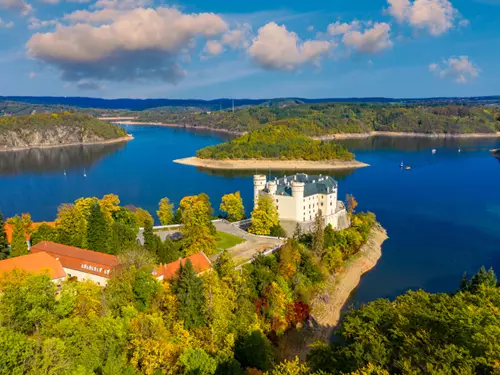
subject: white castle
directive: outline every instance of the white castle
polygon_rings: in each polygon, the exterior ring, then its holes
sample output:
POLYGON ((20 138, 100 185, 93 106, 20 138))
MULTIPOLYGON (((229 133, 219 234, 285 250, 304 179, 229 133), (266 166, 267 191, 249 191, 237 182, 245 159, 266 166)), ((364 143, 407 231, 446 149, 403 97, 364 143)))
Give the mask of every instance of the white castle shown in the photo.
POLYGON ((326 225, 331 224, 334 229, 342 229, 349 226, 345 206, 342 202, 338 200, 338 183, 331 176, 311 175, 301 173, 291 176, 285 176, 281 178, 268 181, 265 175, 254 175, 254 206, 256 206, 261 195, 268 195, 274 202, 279 214, 280 221, 299 223, 304 231, 310 230, 316 215, 320 209, 326 225))

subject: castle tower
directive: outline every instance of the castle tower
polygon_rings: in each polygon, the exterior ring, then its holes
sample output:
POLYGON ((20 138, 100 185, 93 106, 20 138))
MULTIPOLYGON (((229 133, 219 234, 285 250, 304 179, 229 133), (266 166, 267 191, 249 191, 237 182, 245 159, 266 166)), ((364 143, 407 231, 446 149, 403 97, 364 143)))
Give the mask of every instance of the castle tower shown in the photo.
POLYGON ((270 181, 269 183, 268 181, 267 187, 270 195, 275 195, 277 192, 277 185, 276 181, 270 181))
POLYGON ((257 205, 260 194, 261 191, 265 189, 266 183, 266 176, 264 175, 254 175, 254 209, 257 205))
POLYGON ((296 181, 292 181, 292 197, 294 198, 295 204, 296 220, 299 221, 303 221, 304 215, 304 209, 303 211, 304 203, 303 204, 304 195, 305 183, 296 181))

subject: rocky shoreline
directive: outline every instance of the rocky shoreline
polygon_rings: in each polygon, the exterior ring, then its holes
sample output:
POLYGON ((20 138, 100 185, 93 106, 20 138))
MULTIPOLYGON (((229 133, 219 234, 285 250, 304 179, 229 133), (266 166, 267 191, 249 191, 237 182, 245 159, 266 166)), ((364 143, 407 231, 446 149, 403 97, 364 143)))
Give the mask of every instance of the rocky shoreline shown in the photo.
POLYGON ((385 229, 377 223, 370 233, 368 241, 352 259, 348 261, 344 269, 340 272, 329 277, 322 290, 317 293, 311 301, 311 317, 303 328, 291 330, 284 335, 279 344, 280 358, 285 359, 292 359, 297 356, 304 361, 310 349, 310 345, 318 341, 328 342, 340 319, 341 313, 352 292, 356 289, 363 275, 375 267, 382 255, 382 245, 388 237, 385 229))
POLYGON ((239 159, 216 160, 212 159, 201 159, 197 157, 186 158, 174 160, 175 163, 209 169, 220 170, 283 170, 318 171, 327 170, 350 169, 368 167, 369 165, 355 160, 351 161, 332 160, 318 161, 296 160, 282 160, 266 159, 262 160, 250 159, 247 160, 239 159))
POLYGON ((134 139, 133 135, 128 134, 128 136, 111 139, 99 141, 81 142, 77 142, 58 144, 38 144, 20 147, 9 147, 11 148, 0 147, 0 152, 13 152, 34 149, 58 148, 62 147, 79 146, 95 145, 104 144, 110 144, 123 142, 127 142, 134 139))

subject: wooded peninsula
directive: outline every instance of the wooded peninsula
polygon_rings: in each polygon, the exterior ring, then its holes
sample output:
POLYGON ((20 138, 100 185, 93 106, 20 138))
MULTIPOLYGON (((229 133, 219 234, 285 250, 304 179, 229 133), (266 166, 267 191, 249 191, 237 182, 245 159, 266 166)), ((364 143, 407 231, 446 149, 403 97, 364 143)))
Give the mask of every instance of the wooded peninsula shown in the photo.
POLYGON ((101 121, 87 114, 80 113, 62 112, 64 113, 40 114, 21 116, 8 116, 0 117, 0 151, 7 151, 38 147, 50 147, 74 145, 104 143, 108 143, 128 140, 132 138, 119 126, 101 121))
POLYGON ((210 129, 222 131, 228 131, 239 134, 259 129, 267 125, 286 125, 298 130, 304 135, 317 137, 338 134, 363 134, 373 132, 401 132, 405 133, 458 135, 463 134, 497 134, 500 130, 500 108, 492 106, 448 105, 390 104, 341 103, 322 103, 318 104, 298 104, 267 106, 257 106, 238 109, 234 112, 228 111, 207 112, 175 111, 157 108, 137 113, 137 123, 153 123, 176 124, 193 128, 210 129))

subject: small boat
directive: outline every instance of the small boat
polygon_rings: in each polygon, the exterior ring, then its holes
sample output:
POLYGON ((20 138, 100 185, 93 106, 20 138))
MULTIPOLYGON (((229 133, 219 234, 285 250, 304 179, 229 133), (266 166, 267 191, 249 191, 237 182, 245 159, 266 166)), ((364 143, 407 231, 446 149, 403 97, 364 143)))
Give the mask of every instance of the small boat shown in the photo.
POLYGON ((402 162, 401 161, 400 168, 404 168, 404 163, 402 162))
POLYGON ((459 154, 461 152, 461 148, 459 146, 458 150, 459 154))
POLYGON ((436 149, 432 149, 432 154, 436 154, 436 149))
POLYGON ((68 175, 67 174, 65 169, 64 172, 64 176, 68 175))
POLYGON ((411 167, 410 166, 406 166, 405 169, 406 170, 411 170, 411 167))
POLYGON ((83 175, 86 179, 87 176, 85 168, 84 171, 83 175))

